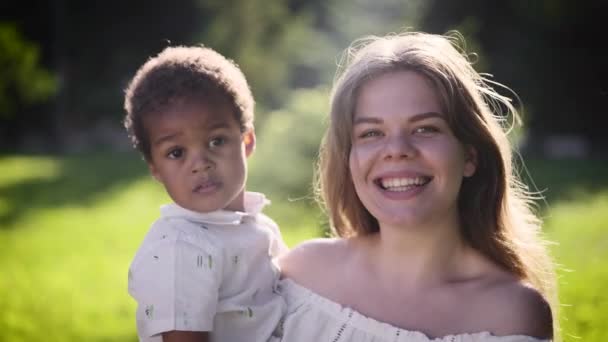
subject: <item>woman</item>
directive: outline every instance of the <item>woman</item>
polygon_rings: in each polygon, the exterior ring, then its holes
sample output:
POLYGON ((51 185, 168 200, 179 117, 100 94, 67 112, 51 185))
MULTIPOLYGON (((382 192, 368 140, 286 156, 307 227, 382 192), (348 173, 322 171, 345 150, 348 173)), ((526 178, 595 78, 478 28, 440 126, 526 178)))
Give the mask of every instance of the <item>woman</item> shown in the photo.
POLYGON ((330 124, 322 144, 318 173, 318 188, 337 238, 309 241, 297 247, 279 261, 283 273, 282 292, 288 303, 288 311, 278 335, 285 341, 426 341, 434 339, 445 341, 532 341, 553 339, 557 327, 553 265, 539 236, 540 224, 530 209, 525 191, 511 165, 511 148, 502 125, 507 114, 518 115, 508 99, 496 93, 486 80, 475 71, 466 57, 453 45, 459 36, 441 36, 412 32, 386 37, 374 37, 356 42, 348 52, 345 65, 332 90, 330 124), (508 113, 498 112, 505 107, 508 113))

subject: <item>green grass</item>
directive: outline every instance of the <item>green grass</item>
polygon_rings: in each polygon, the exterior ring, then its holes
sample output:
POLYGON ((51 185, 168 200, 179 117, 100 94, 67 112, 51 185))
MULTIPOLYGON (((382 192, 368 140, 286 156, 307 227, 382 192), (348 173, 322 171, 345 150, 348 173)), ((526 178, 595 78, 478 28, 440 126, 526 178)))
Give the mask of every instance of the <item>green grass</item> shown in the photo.
POLYGON ((562 304, 562 326, 565 340, 578 340, 574 337, 580 337, 584 341, 605 341, 608 337, 608 333, 604 326, 608 319, 608 294, 605 289, 608 284, 608 189, 595 194, 580 197, 575 201, 559 202, 551 207, 545 220, 549 238, 559 243, 553 247, 553 251, 559 265, 558 270, 561 300, 562 304))
MULTIPOLYGON (((169 201, 161 186, 150 178, 144 165, 135 154, 99 154, 73 157, 0 157, 0 267, 0 341, 135 341, 134 303, 127 293, 127 272, 130 261, 148 227, 158 216, 158 206, 169 201)), ((270 207, 268 213, 289 229, 284 229, 286 243, 291 245, 320 233, 315 228, 321 219, 305 202, 287 203, 277 196, 271 198, 276 204, 270 207)))
MULTIPOLYGON (((168 200, 161 187, 148 176, 145 166, 135 154, 99 154, 63 157, 43 156, 0 156, 0 337, 1 341, 136 341, 133 313, 135 305, 127 293, 127 271, 131 258, 150 224, 158 215, 158 207, 168 200)), ((579 336, 582 341, 604 341, 608 336, 602 327, 608 319, 608 294, 603 290, 608 283, 608 183, 606 177, 608 166, 606 162, 555 162, 533 161, 528 164, 539 189, 547 188, 548 206, 542 206, 548 237, 560 243, 552 250, 561 266, 560 279, 562 303, 570 305, 563 307, 565 340, 576 341, 569 336, 579 336)), ((322 233, 323 220, 309 199, 292 201, 289 194, 270 193, 273 203, 266 212, 281 225, 286 242, 290 245, 322 233)), ((253 190, 264 190, 253 167, 250 180, 253 190)))

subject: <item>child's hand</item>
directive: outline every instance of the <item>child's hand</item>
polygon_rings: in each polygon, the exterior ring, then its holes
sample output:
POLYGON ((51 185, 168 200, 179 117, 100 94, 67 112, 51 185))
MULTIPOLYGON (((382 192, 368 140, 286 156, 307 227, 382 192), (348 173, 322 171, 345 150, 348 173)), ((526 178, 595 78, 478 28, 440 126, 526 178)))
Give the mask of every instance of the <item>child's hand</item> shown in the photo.
POLYGON ((208 332, 203 332, 181 331, 171 331, 162 334, 163 342, 209 342, 209 336, 208 332))

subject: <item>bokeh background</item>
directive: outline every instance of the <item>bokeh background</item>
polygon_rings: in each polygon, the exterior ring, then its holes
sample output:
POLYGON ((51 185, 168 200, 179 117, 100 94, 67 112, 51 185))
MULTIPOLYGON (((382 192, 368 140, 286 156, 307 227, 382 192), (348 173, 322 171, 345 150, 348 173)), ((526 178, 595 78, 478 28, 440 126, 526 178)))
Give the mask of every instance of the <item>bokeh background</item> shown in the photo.
POLYGON ((326 233, 327 221, 312 199, 311 177, 328 107, 328 93, 341 53, 353 39, 366 35, 398 32, 408 28, 438 33, 457 29, 467 38, 467 50, 476 52, 476 68, 508 86, 520 96, 517 105, 524 114, 524 126, 513 130, 512 138, 520 152, 518 167, 530 188, 541 192, 544 197, 536 202, 558 266, 563 334, 566 341, 604 341, 608 339, 608 233, 608 165, 606 116, 608 105, 608 43, 605 33, 608 11, 608 1, 532 0, 477 1, 429 0, 290 0, 76 1, 72 0, 26 1, 4 0, 0 5, 0 341, 135 341, 134 303, 126 292, 128 264, 151 222, 158 216, 158 206, 169 200, 160 186, 151 179, 141 158, 132 151, 121 124, 123 90, 139 65, 168 45, 204 43, 236 61, 249 79, 256 99, 257 152, 250 159, 249 189, 266 192, 273 202, 268 212, 280 225, 289 245, 326 233))

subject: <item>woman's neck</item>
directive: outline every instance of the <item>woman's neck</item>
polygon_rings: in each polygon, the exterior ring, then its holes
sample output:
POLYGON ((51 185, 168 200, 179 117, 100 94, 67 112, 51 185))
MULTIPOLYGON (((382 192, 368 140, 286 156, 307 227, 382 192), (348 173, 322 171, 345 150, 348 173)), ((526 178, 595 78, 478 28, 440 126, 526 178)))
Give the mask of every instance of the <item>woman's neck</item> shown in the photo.
POLYGON ((380 232, 369 239, 370 267, 376 272, 378 277, 385 278, 386 282, 409 286, 413 289, 420 287, 428 288, 430 286, 438 285, 455 278, 459 278, 466 266, 471 250, 462 239, 457 225, 437 225, 430 227, 418 227, 414 229, 387 226, 381 227, 380 232))

